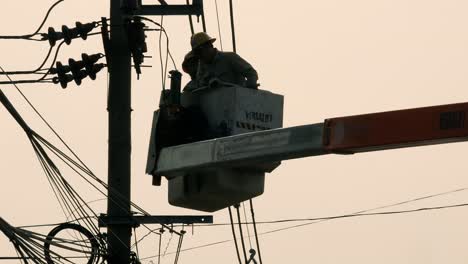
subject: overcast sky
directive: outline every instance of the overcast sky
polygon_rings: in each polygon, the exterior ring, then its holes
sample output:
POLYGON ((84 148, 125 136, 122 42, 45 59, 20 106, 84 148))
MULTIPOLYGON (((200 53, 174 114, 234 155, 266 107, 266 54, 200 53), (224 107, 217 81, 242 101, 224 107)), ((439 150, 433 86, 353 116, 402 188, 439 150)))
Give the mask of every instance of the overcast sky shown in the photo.
MULTIPOLYGON (((254 1, 235 1, 237 44, 239 54, 253 64, 259 73, 261 88, 285 95, 284 124, 290 126, 323 122, 325 118, 468 101, 468 2, 457 0, 437 1, 433 0, 277 1, 258 0, 254 1)), ((265 194, 255 200, 257 221, 340 215, 467 187, 466 162, 467 143, 452 144, 342 156, 328 155, 284 162, 277 170, 267 176, 265 194)), ((460 208, 411 214, 363 217, 328 221, 260 236, 263 261, 270 264, 291 263, 370 263, 395 264, 466 263, 468 256, 468 209, 460 208)), ((80 87, 71 83, 65 91, 60 86, 47 84, 21 85, 21 89, 95 173, 103 180, 107 179, 107 116, 106 107, 107 77, 103 70, 95 81, 86 79, 80 87)), ((65 220, 28 141, 21 129, 4 109, 0 106, 0 169, 2 177, 0 188, 0 215, 15 226, 61 222, 65 220)), ((151 178, 144 173, 152 113, 157 108, 161 82, 156 33, 148 33, 149 58, 145 63, 154 67, 145 69, 139 81, 133 78, 133 97, 132 199, 153 214, 203 214, 198 212, 172 207, 167 203, 167 184, 157 187, 151 185, 151 178)), ((3 1, 0 13, 0 34, 27 34, 35 30, 53 1, 47 0, 3 1)), ((71 26, 77 21, 90 22, 109 15, 109 1, 66 0, 53 11, 46 25, 58 29, 64 24, 71 26)), ((38 66, 48 50, 48 43, 2 40, 0 44, 0 65, 7 70, 27 70, 38 66)), ((235 249, 231 242, 181 253, 180 263, 237 263, 235 249)), ((165 17, 165 26, 170 38, 170 48, 179 68, 183 57, 188 50, 190 33, 188 19, 184 17, 165 17)), ((214 1, 206 0, 205 5, 209 34, 219 39, 215 44, 219 49, 222 39, 224 50, 231 50, 228 0, 219 0, 222 38, 218 35, 214 1)), ((189 248, 232 238, 230 227, 200 227, 187 234, 183 248, 189 248)), ((53 136, 11 86, 0 86, 29 123, 39 134, 56 142, 53 136)), ((86 41, 76 40, 61 50, 58 59, 79 58, 81 53, 104 52, 98 35, 86 41)), ((387 209, 400 210, 468 202, 468 190, 387 209)), ((157 237, 149 236, 140 246, 141 258, 157 254, 157 237)), ((76 187, 88 201, 103 198, 86 185, 76 181, 76 187)), ((13 247, 4 236, 0 236, 0 256, 14 256, 13 247)), ((228 222, 227 209, 214 213, 215 223, 228 222)), ((261 233, 295 224, 259 225, 261 233)), ((106 201, 91 203, 98 212, 106 212, 106 201)), ((173 263, 173 254, 163 257, 163 263, 173 263)), ((172 238, 167 252, 173 252, 177 244, 172 238)), ((168 234, 163 237, 163 246, 171 239, 168 234)), ((140 238, 145 233, 142 228, 137 234, 140 238)), ((170 0, 169 3, 186 3, 170 0)))

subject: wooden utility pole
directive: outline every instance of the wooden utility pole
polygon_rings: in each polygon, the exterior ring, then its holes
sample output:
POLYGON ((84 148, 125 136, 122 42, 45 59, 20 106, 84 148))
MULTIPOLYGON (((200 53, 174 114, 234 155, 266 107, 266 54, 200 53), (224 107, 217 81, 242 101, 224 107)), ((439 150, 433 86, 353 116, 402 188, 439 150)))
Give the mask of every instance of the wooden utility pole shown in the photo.
MULTIPOLYGON (((131 56, 124 25, 124 12, 121 8, 121 0, 111 0, 110 3, 110 58, 108 58, 110 75, 109 76, 108 111, 109 124, 108 145, 108 183, 109 187, 108 194, 108 204, 107 215, 110 217, 121 217, 130 216, 131 180, 130 181, 131 173, 131 56)), ((130 254, 131 224, 108 224, 108 236, 109 264, 126 264, 130 262, 130 254)))

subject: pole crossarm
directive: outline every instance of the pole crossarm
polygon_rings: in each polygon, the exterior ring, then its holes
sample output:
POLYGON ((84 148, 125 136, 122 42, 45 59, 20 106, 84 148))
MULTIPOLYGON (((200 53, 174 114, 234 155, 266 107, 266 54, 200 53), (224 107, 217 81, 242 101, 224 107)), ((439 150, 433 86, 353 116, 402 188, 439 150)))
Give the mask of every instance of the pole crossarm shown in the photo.
POLYGON ((118 217, 110 217, 106 215, 101 215, 99 218, 99 227, 107 227, 109 224, 114 225, 130 225, 136 227, 142 224, 184 224, 188 225, 195 224, 213 224, 213 216, 209 215, 190 216, 176 215, 145 216, 118 217))
POLYGON ((191 5, 142 5, 139 9, 134 11, 133 15, 148 16, 174 15, 197 15, 195 16, 203 15, 203 4, 193 4, 191 5))

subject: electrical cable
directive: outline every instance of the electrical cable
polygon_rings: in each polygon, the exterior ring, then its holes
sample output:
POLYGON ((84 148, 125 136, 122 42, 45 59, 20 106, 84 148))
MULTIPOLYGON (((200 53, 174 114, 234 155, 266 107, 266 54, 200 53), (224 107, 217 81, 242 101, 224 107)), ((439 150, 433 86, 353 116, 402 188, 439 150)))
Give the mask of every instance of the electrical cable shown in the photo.
POLYGON ((218 4, 217 0, 215 0, 214 3, 215 3, 216 15, 217 19, 218 31, 220 41, 220 45, 222 52, 223 50, 223 45, 221 32, 220 21, 219 17, 218 4))
MULTIPOLYGON (((87 203, 82 204, 78 207, 83 208, 86 206, 87 207, 91 204, 96 202, 105 200, 108 198, 99 198, 101 199, 96 199, 91 201, 85 202, 87 203)), ((70 222, 67 220, 71 217, 70 216, 71 215, 66 216, 66 222, 64 223, 70 222)))
MULTIPOLYGON (((159 237, 159 241, 158 254, 158 264, 160 264, 161 256, 161 250, 162 236, 162 232, 159 237)), ((162 228, 161 230, 163 230, 162 228)))
POLYGON ((170 234, 171 234, 167 244, 166 245, 165 249, 162 256, 164 257, 166 254, 169 246, 172 240, 173 236, 173 232, 170 232, 170 234))
POLYGON ((236 45, 235 28, 234 19, 233 2, 232 0, 229 0, 230 12, 231 29, 232 35, 232 41, 233 49, 234 53, 237 53, 236 45))
POLYGON ((234 222, 232 214, 231 206, 228 207, 228 208, 230 220, 232 233, 233 235, 233 240, 235 245, 236 253, 238 258, 239 264, 243 264, 242 263, 241 259, 236 235, 235 230, 234 222))
POLYGON ((52 78, 50 79, 45 79, 50 72, 51 67, 52 68, 56 61, 61 47, 62 47, 65 42, 63 40, 58 46, 55 53, 53 60, 50 67, 46 73, 45 72, 43 76, 36 80, 24 80, 14 81, 10 78, 8 73, 3 70, 2 71, 4 75, 6 75, 9 80, 10 81, 4 81, 0 82, 0 85, 5 84, 11 84, 15 85, 17 84, 36 83, 52 83, 52 78))
POLYGON ((19 84, 24 84, 41 83, 53 83, 51 78, 46 80, 42 79, 43 80, 27 80, 9 81, 2 81, 1 80, 0 85, 19 84))
MULTIPOLYGON (((51 150, 66 164, 93 187, 106 197, 110 199, 108 195, 107 195, 96 186, 87 179, 78 171, 63 159, 71 160, 70 157, 66 156, 63 152, 61 152, 54 147, 49 143, 46 141, 43 143, 51 150), (59 151, 59 153, 58 154, 54 151, 59 151), (61 155, 65 157, 63 157, 59 156, 61 155)), ((82 169, 82 171, 95 180, 111 192, 114 192, 118 197, 119 198, 124 199, 123 195, 117 191, 113 188, 109 188, 108 185, 103 182, 98 178, 92 172, 88 172, 82 169)), ((133 202, 130 201, 131 205, 145 215, 151 215, 133 202)), ((167 228, 177 234, 180 235, 180 234, 171 228, 170 228, 166 225, 163 224, 164 227, 167 228)), ((118 202, 114 200, 110 200, 115 203, 118 206, 122 208, 118 202)), ((142 226, 146 228, 152 232, 150 228, 143 224, 142 226)), ((41 140, 45 140, 42 137, 38 136, 41 140)), ((79 165, 75 163, 73 164, 78 167, 79 165)))
MULTIPOLYGON (((54 146, 44 139, 39 135, 35 134, 36 137, 41 141, 51 150, 64 162, 78 174, 96 189, 101 192, 104 196, 108 196, 88 180, 80 173, 67 162, 66 163, 65 159, 72 163, 75 166, 91 177, 107 189, 109 189, 109 187, 92 173, 89 169, 79 158, 68 146, 65 142, 63 142, 83 165, 87 169, 85 169, 78 164, 73 161, 72 159, 62 152, 56 148, 54 146)), ((149 215, 148 213, 143 210, 143 209, 132 202, 131 201, 132 206, 136 208, 142 212, 147 215, 149 215)), ((121 193, 116 192, 117 195, 122 197, 121 193)), ((57 135, 61 140, 61 138, 57 133, 57 135)), ((44 122, 46 122, 47 124, 47 122, 44 118, 44 122)), ((111 188, 111 193, 113 190, 113 188, 111 188)), ((40 115, 39 111, 37 113, 40 115)), ((53 129, 52 127, 49 128, 53 129)))
MULTIPOLYGON (((14 246, 23 261, 28 264, 27 259, 31 260, 35 263, 45 264, 50 263, 51 259, 54 259, 53 263, 64 263, 62 260, 66 261, 66 263, 74 263, 66 257, 62 256, 46 247, 42 243, 50 240, 50 244, 64 249, 81 253, 85 253, 87 251, 78 249, 68 246, 62 244, 64 243, 68 243, 72 245, 82 245, 77 243, 78 241, 72 241, 63 239, 56 237, 53 239, 57 241, 51 241, 51 238, 55 235, 44 235, 18 228, 13 227, 7 223, 7 222, 0 218, 0 228, 14 245, 14 246), (49 262, 43 252, 51 258, 49 262)), ((4 258, 0 258, 0 260, 17 259, 13 257, 6 257, 4 258)), ((78 229, 82 230, 84 229, 78 225, 78 229)), ((56 228, 55 231, 60 231, 60 228, 56 228)), ((95 252, 97 248, 95 243, 94 244, 95 252)), ((83 258, 79 257, 72 256, 71 258, 83 258)), ((91 238, 93 236, 88 233, 91 238)), ((73 226, 77 228, 77 225, 73 226)))
MULTIPOLYGON (((39 139, 44 141, 40 136, 31 131, 26 130, 29 137, 37 154, 43 168, 47 175, 51 175, 51 170, 47 169, 47 167, 46 163, 42 157, 41 157, 43 150, 38 143, 33 137, 34 136, 38 137, 39 139), (42 149, 42 153, 41 150, 41 148, 42 149)), ((64 210, 63 205, 62 201, 61 203, 59 197, 55 191, 54 187, 53 189, 54 193, 59 201, 59 203, 63 210, 64 210)), ((74 213, 69 211, 70 215, 71 214, 74 213)), ((51 184, 53 183, 51 182, 50 182, 51 184)))
POLYGON ((59 4, 65 0, 59 0, 53 4, 48 10, 44 18, 41 23, 37 29, 37 30, 30 34, 25 35, 13 36, 0 36, 0 39, 29 39, 34 36, 37 35, 44 25, 48 18, 52 10, 59 4))
POLYGON ((0 75, 9 74, 9 75, 20 74, 29 74, 36 73, 41 70, 42 70, 43 66, 45 65, 51 54, 54 47, 50 46, 48 52, 45 58, 42 63, 41 63, 39 67, 38 66, 35 70, 25 71, 14 71, 4 72, 0 72, 0 75))
MULTIPOLYGON (((0 260, 31 260, 38 259, 33 257, 29 257, 23 256, 25 257, 0 257, 0 260)), ((67 259, 83 259, 88 257, 82 256, 68 256, 67 259)), ((61 259, 58 257, 50 257, 55 260, 56 259, 61 259)))
MULTIPOLYGON (((447 209, 451 209, 464 207, 468 207, 468 203, 463 203, 459 204, 455 204, 442 206, 429 207, 425 207, 416 209, 396 211, 392 211, 371 213, 349 214, 345 215, 322 217, 302 219, 291 219, 275 221, 261 222, 262 224, 282 223, 298 221, 313 221, 313 222, 281 228, 265 232, 259 234, 259 236, 283 231, 300 227, 319 223, 325 221, 340 219, 349 218, 368 216, 389 215, 398 214, 402 214, 415 213, 429 211, 435 211, 447 209)), ((183 252, 212 246, 226 243, 234 241, 232 239, 228 239, 188 248, 180 250, 183 252)), ((157 255, 143 258, 141 260, 151 259, 157 257, 157 255)), ((175 252, 170 252, 166 255, 175 254, 175 252)), ((363 211, 368 211, 373 209, 365 210, 363 211)), ((259 224, 260 222, 256 222, 259 224)))
MULTIPOLYGON (((87 220, 88 213, 83 209, 83 203, 86 204, 84 200, 68 183, 63 177, 57 167, 53 163, 37 140, 38 135, 27 127, 24 129, 30 140, 41 165, 48 178, 54 192, 65 215, 67 210, 69 215, 72 215, 75 220, 85 220, 84 223, 87 226, 97 234, 99 234, 99 230, 96 225, 87 220), (77 211, 80 218, 74 213, 77 211)), ((96 213, 87 205, 87 209, 97 218, 96 213)))
MULTIPOLYGON (((48 170, 47 169, 46 173, 50 179, 51 178, 55 188, 61 196, 63 204, 65 204, 68 212, 74 219, 81 218, 86 226, 98 234, 99 232, 98 226, 90 221, 88 217, 83 219, 84 216, 88 216, 88 214, 83 208, 79 208, 80 203, 85 203, 84 199, 71 187, 62 175, 45 151, 37 141, 31 136, 31 140, 36 152, 39 156, 40 160, 48 170), (78 215, 74 212, 77 211, 78 215)), ((96 218, 97 214, 88 206, 87 208, 96 218)), ((66 213, 63 214, 67 215, 66 213)))
POLYGON ((207 31, 205 17, 204 13, 203 12, 201 16, 202 20, 202 24, 203 32, 205 32, 206 34, 207 31))
MULTIPOLYGON (((250 236, 249 224, 246 224, 247 235, 249 243, 250 248, 252 249, 251 234, 250 236)), ((248 222, 245 206, 244 202, 242 202, 242 206, 244 215, 245 223, 247 223, 248 222)))
POLYGON ((241 241, 242 248, 245 262, 246 264, 248 261, 245 245, 243 234, 242 226, 241 221, 239 206, 239 204, 237 204, 233 207, 235 207, 237 212, 238 224, 241 241))
POLYGON ((66 222, 57 223, 45 224, 30 225, 16 226, 16 228, 23 228, 21 229, 27 228, 31 228, 48 227, 55 226, 65 223, 70 223, 74 221, 68 221, 66 222))
MULTIPOLYGON (((119 198, 124 199, 123 195, 121 194, 113 188, 109 188, 109 186, 92 173, 89 168, 85 166, 86 170, 78 164, 65 154, 56 148, 51 144, 40 136, 36 134, 34 135, 42 142, 58 157, 73 170, 81 177, 102 194, 106 197, 109 197, 95 185, 92 183, 82 174, 75 168, 68 163, 70 162, 79 169, 111 192, 114 192, 119 198)), ((150 215, 150 214, 134 203, 130 201, 131 205, 145 215, 150 215)), ((179 235, 177 232, 170 228, 166 225, 162 225, 170 230, 171 230, 179 235)), ((111 201, 115 203, 120 206, 117 201, 111 199, 111 201)), ((146 225, 142 225, 149 230, 150 230, 146 225)))
MULTIPOLYGON (((53 179, 54 171, 57 177, 61 174, 56 167, 52 162, 43 149, 36 140, 33 136, 33 133, 30 128, 22 126, 31 142, 34 149, 45 172, 49 177, 52 181, 48 181, 53 185, 59 188, 58 190, 64 191, 64 187, 69 191, 71 191, 71 187, 67 185, 62 187, 57 183, 61 181, 58 179, 53 179)), ((53 187, 53 189, 55 194, 57 198, 62 209, 64 210, 65 206, 64 205, 66 199, 61 192, 61 197, 58 196, 53 187)), ((61 182, 67 184, 63 177, 61 182)), ((67 206, 67 208, 70 213, 70 207, 67 206)), ((7 77, 11 80, 11 79, 7 73, 7 77)), ((3 68, 0 67, 0 69, 4 72, 3 68)), ((11 109, 10 112, 17 110, 11 109)), ((8 99, 3 95, 6 101, 8 99)), ((73 198, 72 196, 68 196, 68 198, 73 198)), ((16 115, 20 116, 19 115, 16 111, 16 115)), ((76 203, 76 198, 75 201, 76 203)))
POLYGON ((253 200, 251 199, 249 199, 250 207, 251 211, 251 215, 254 229, 254 233, 256 241, 257 251, 259 258, 259 260, 260 264, 262 264, 262 260, 261 253, 258 236, 256 225, 254 209, 253 204, 253 200))
POLYGON ((161 16, 161 23, 159 23, 151 19, 144 17, 138 17, 142 20, 148 21, 159 27, 160 27, 161 30, 159 36, 159 52, 161 71, 161 78, 163 90, 165 89, 165 86, 167 70, 168 58, 170 58, 173 64, 174 69, 177 70, 177 66, 169 48, 169 37, 165 29, 162 24, 163 24, 163 20, 164 16, 161 16), (162 34, 163 32, 166 38, 166 60, 165 64, 163 63, 162 52, 162 34))
MULTIPOLYGON (((73 189, 63 177, 60 172, 39 143, 39 141, 34 137, 37 136, 30 128, 23 125, 25 131, 29 138, 42 167, 45 173, 48 177, 49 182, 51 185, 55 195, 59 203, 66 216, 66 211, 76 219, 77 219, 80 214, 80 219, 84 220, 84 224, 98 235, 99 231, 97 226, 83 217, 89 215, 79 203, 85 203, 84 199, 73 189), (76 210, 78 214, 75 214, 76 210)), ((97 215, 88 205, 87 209, 97 217, 97 215)), ((10 112, 17 111, 13 109, 10 109, 10 112)), ((8 99, 3 95, 6 101, 8 99)), ((7 77, 11 80, 8 74, 7 77)), ((2 103, 6 103, 3 100, 2 103)), ((2 71, 4 70, 0 67, 2 71)), ((18 116, 20 115, 16 112, 18 116)))
MULTIPOLYGON (((152 229, 151 232, 149 232, 143 236, 132 245, 131 248, 135 247, 137 243, 139 243, 145 239, 147 237, 152 234, 156 234, 161 236, 163 234, 155 232, 156 230, 157 229, 152 229)), ((161 228, 156 228, 159 230, 161 230, 161 228)))
POLYGON ((74 219, 80 218, 86 222, 88 222, 90 227, 95 227, 94 231, 99 234, 99 229, 94 226, 96 225, 90 224, 89 218, 84 218, 89 215, 85 211, 80 205, 82 204, 86 205, 86 209, 88 209, 96 218, 97 215, 86 203, 82 197, 72 188, 61 174, 57 167, 53 163, 39 144, 37 144, 40 151, 45 158, 47 164, 51 165, 57 182, 62 186, 60 189, 65 192, 72 203, 75 210, 69 209, 69 213, 74 216, 74 219), (79 215, 74 214, 78 210, 79 215))
POLYGON ((138 259, 140 255, 139 254, 138 242, 136 230, 136 227, 133 227, 134 232, 135 244, 134 244, 136 247, 136 255, 138 259))
MULTIPOLYGON (((164 65, 163 66, 162 48, 162 31, 161 29, 159 36, 159 53, 161 69, 162 87, 164 91, 165 89, 166 77, 167 65, 167 55, 166 58, 166 64, 164 65)), ((164 16, 161 16, 161 20, 160 23, 162 29, 163 27, 164 16)))
MULTIPOLYGON (((95 177, 81 160, 80 161, 86 168, 86 170, 85 170, 81 167, 75 163, 74 165, 77 166, 87 174, 91 174, 91 176, 95 177)), ((42 165, 43 163, 46 167, 47 161, 45 160, 50 160, 47 156, 43 156, 39 155, 38 158, 40 158, 41 161, 42 159, 42 165)), ((69 212, 69 213, 73 214, 76 209, 80 209, 83 206, 78 203, 78 205, 73 212, 68 205, 67 207, 66 207, 69 212)), ((49 175, 52 175, 53 172, 58 172, 58 170, 52 169, 47 169, 44 171, 48 172, 49 175)), ((144 211, 141 207, 136 206, 132 201, 132 205, 136 208, 143 212, 145 214, 149 214, 145 212, 144 211)), ((63 192, 63 188, 68 189, 70 192, 70 186, 65 181, 65 185, 61 188, 63 192)), ((60 200, 58 196, 59 201, 61 200, 63 201, 58 203, 60 204, 63 204, 66 198, 64 197, 66 196, 61 195, 61 199, 60 200)), ((57 154, 57 150, 55 147, 55 154, 58 155, 60 154, 70 159, 70 158, 62 153, 57 154)), ((109 187, 102 183, 103 182, 96 177, 95 179, 100 183, 104 185, 104 187, 109 187)), ((57 51, 54 58, 54 62, 55 62, 58 54, 58 49, 61 47, 58 47, 57 51)), ((49 143, 48 144, 46 143, 50 150, 54 146, 49 143)), ((46 141, 38 135, 37 134, 34 136, 40 137, 40 140, 44 142, 48 142, 46 141)), ((75 153, 73 151, 73 153, 76 157, 79 161, 79 159, 75 153)), ((87 219, 86 217, 82 217, 78 219, 87 219)), ((36 145, 36 150, 39 151, 39 149, 36 145)), ((53 131, 53 129, 49 124, 49 126, 53 131)), ((40 115, 36 109, 35 111, 40 115)), ((57 181, 53 181, 55 182, 56 185, 57 183, 57 181)), ((82 203, 83 202, 85 201, 81 199, 82 203)), ((45 120, 45 119, 43 120, 47 123, 45 120)), ((64 162, 66 161, 62 159, 64 162)), ((62 142, 65 144, 67 143, 62 142)), ((66 163, 70 166, 67 162, 66 163)), ((60 43, 63 44, 63 43, 64 42, 60 43)), ((26 100, 28 99, 26 98, 25 98, 26 100)), ((72 151, 71 148, 70 151, 72 151)), ((74 200, 77 201, 77 199, 74 200)), ((69 149, 68 145, 67 146, 69 149)))
POLYGON ((57 1, 51 6, 47 12, 45 17, 42 22, 38 28, 32 35, 34 35, 38 34, 40 30, 41 30, 48 18, 52 10, 59 4, 65 0, 59 0, 57 1))
MULTIPOLYGON (((193 35, 194 35, 195 32, 194 31, 193 20, 191 15, 188 15, 190 28, 192 36, 193 35)), ((186 0, 186 4, 189 5, 190 5, 190 1, 188 0, 186 0)))
MULTIPOLYGON (((147 232, 138 242, 144 241, 143 240, 143 238, 145 238, 152 234, 162 235, 161 234, 163 233, 156 233, 155 230, 157 229, 152 229, 147 226, 148 225, 142 224, 140 224, 148 230, 148 234, 147 232)), ((164 232, 164 228, 168 229, 171 233, 174 233, 180 236, 182 234, 178 232, 171 227, 165 224, 160 224, 163 228, 160 229, 160 231, 164 232)), ((149 214, 145 214, 143 215, 149 216, 149 214)), ((132 248, 135 246, 133 245, 130 247, 132 248)))
POLYGON ((182 245, 185 232, 183 229, 184 226, 183 225, 181 232, 179 233, 183 234, 179 236, 179 240, 176 252, 175 261, 174 259, 174 264, 177 264, 179 259, 182 245))

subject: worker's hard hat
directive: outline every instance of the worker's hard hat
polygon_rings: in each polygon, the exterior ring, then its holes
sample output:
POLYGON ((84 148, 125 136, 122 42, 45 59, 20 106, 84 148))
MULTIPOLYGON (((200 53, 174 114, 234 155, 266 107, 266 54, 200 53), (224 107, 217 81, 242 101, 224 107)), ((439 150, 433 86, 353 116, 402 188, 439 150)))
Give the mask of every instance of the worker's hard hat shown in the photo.
POLYGON ((193 62, 197 58, 193 52, 191 51, 185 55, 184 60, 182 64, 182 67, 183 71, 190 74, 191 68, 190 70, 191 62, 193 62))
POLYGON ((216 38, 212 38, 207 34, 204 32, 198 32, 200 33, 195 33, 191 38, 191 44, 192 50, 193 50, 208 42, 212 43, 216 41, 216 38))

